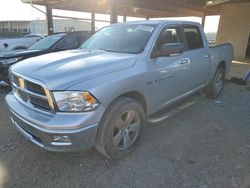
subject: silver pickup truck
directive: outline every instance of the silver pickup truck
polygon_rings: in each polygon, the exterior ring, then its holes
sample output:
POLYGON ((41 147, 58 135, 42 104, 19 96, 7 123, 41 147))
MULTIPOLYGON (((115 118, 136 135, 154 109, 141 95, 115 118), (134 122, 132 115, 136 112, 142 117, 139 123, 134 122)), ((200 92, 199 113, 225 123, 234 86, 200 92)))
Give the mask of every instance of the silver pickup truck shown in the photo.
POLYGON ((127 156, 134 148, 142 132, 145 121, 157 122, 157 113, 176 104, 197 92, 202 90, 210 97, 216 98, 221 92, 223 88, 225 75, 228 71, 233 57, 233 48, 231 44, 224 44, 219 46, 209 47, 201 26, 197 23, 177 21, 145 21, 120 23, 103 28, 83 44, 80 49, 49 54, 28 59, 20 62, 10 68, 10 75, 13 91, 5 97, 11 113, 11 119, 16 128, 28 139, 35 144, 50 151, 75 151, 84 150, 94 146, 106 157, 115 159, 127 156))

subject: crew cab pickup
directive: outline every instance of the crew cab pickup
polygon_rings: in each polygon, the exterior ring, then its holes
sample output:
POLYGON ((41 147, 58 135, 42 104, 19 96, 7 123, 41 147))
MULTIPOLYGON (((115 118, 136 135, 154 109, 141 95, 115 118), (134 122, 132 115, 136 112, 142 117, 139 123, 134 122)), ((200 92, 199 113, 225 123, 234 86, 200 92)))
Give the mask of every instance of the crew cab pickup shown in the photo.
POLYGON ((144 21, 142 22, 134 22, 120 23, 105 27, 95 34, 82 45, 81 49, 48 54, 24 60, 10 68, 10 77, 13 91, 5 97, 11 113, 11 119, 16 128, 28 139, 35 144, 47 150, 54 151, 75 151, 84 150, 93 146, 104 155, 109 158, 122 158, 132 152, 142 133, 144 122, 154 122, 155 114, 183 100, 197 92, 203 91, 210 97, 217 98, 223 89, 225 73, 228 73, 233 56, 233 48, 230 43, 217 46, 209 47, 202 28, 198 23, 178 21, 144 21))

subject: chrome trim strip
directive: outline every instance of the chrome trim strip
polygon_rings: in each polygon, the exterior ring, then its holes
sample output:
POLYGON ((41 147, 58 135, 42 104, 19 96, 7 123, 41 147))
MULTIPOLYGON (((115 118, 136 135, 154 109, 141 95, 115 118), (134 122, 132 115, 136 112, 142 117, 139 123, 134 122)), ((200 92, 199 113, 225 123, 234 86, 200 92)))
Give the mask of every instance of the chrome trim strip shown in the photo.
MULTIPOLYGON (((47 101, 48 101, 50 107, 50 111, 53 112, 55 112, 55 108, 53 98, 51 93, 48 89, 46 85, 42 82, 38 80, 25 76, 19 74, 12 71, 11 70, 11 75, 14 76, 18 77, 18 79, 20 87, 19 87, 12 81, 11 83, 13 87, 22 91, 28 94, 39 98, 40 99, 47 101), (46 96, 41 95, 25 88, 25 80, 26 80, 33 83, 38 85, 42 87, 43 88, 46 95, 46 96)), ((20 101, 25 105, 31 107, 28 102, 23 101, 20 97, 18 97, 19 101, 20 101)), ((32 107, 34 108, 33 104, 32 107)), ((17 96, 16 93, 15 96, 17 96)), ((35 109, 37 109, 36 107, 35 109)))
POLYGON ((18 96, 16 92, 12 92, 14 93, 14 95, 18 101, 27 107, 33 109, 33 110, 43 114, 51 115, 52 113, 52 111, 47 111, 49 110, 45 111, 47 110, 42 110, 38 108, 34 108, 34 106, 30 103, 28 103, 24 101, 18 96))
POLYGON ((44 88, 45 93, 48 100, 49 105, 52 110, 54 111, 55 110, 53 100, 51 96, 51 95, 50 91, 46 88, 44 88))
POLYGON ((179 112, 193 105, 198 102, 202 99, 205 98, 205 94, 203 92, 201 95, 196 97, 192 100, 177 107, 171 111, 168 112, 160 116, 161 117, 151 118, 147 119, 147 122, 150 123, 154 124, 155 123, 159 123, 173 116, 179 112))
POLYGON ((46 97, 46 96, 38 94, 39 93, 32 92, 31 90, 25 89, 27 88, 22 89, 19 87, 14 86, 16 85, 12 85, 18 90, 20 90, 28 94, 29 95, 34 96, 45 101, 49 101, 48 100, 46 97))
POLYGON ((28 77, 23 75, 21 75, 12 71, 11 70, 11 74, 12 74, 19 77, 23 78, 23 79, 34 83, 46 88, 46 85, 42 82, 33 78, 28 77))
POLYGON ((52 142, 51 145, 58 146, 69 146, 73 144, 70 142, 52 142))
POLYGON ((13 82, 11 82, 12 86, 16 88, 20 88, 13 82))
POLYGON ((20 89, 23 90, 25 89, 25 82, 23 78, 21 77, 18 78, 19 81, 20 89))
POLYGON ((29 94, 30 95, 34 96, 43 100, 48 101, 48 99, 44 96, 37 93, 32 92, 31 90, 25 89, 23 90, 21 90, 29 94))

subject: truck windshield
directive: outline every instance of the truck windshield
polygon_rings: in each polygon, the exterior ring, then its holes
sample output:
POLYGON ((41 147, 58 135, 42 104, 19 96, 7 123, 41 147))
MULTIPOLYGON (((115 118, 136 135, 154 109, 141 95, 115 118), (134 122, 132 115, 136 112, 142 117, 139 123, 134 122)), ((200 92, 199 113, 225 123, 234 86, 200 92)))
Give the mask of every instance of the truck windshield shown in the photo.
POLYGON ((157 25, 149 24, 127 24, 123 25, 117 25, 103 28, 84 43, 82 44, 81 48, 84 49, 90 50, 99 49, 112 52, 123 53, 131 53, 135 54, 143 52, 146 45, 156 26, 157 25))
POLYGON ((45 50, 49 48, 62 38, 62 37, 66 35, 65 33, 61 33, 61 34, 52 35, 45 38, 35 43, 35 44, 28 48, 31 50, 45 50))

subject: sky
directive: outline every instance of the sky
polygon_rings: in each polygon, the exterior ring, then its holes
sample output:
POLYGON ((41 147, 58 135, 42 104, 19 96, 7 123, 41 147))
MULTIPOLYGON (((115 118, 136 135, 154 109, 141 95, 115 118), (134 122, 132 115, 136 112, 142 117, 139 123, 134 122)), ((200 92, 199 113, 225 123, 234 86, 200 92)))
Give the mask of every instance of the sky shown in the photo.
MULTIPOLYGON (((13 20, 43 20, 45 19, 45 15, 32 7, 28 4, 22 3, 21 0, 0 0, 0 21, 13 20)), ((219 16, 209 16, 206 18, 205 27, 205 32, 217 32, 219 21, 219 16)), ((63 15, 76 17, 83 18, 90 18, 90 14, 88 13, 73 12, 69 11, 53 10, 53 14, 56 15, 63 15)), ((195 17, 186 17, 184 18, 172 18, 170 19, 180 20, 184 20, 193 21, 201 23, 201 18, 195 17)), ((108 15, 105 15, 97 14, 96 19, 106 20, 110 19, 108 15)), ((108 23, 101 22, 97 22, 96 27, 100 28, 108 24, 108 23)), ((143 20, 145 19, 139 18, 134 18, 130 17, 126 19, 129 21, 139 20, 143 20)), ((41 6, 36 6, 40 9, 44 11, 46 9, 45 8, 41 6)), ((122 21, 122 17, 118 17, 118 21, 122 21)), ((165 19, 167 18, 162 18, 165 19)))

